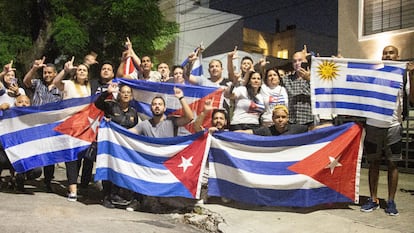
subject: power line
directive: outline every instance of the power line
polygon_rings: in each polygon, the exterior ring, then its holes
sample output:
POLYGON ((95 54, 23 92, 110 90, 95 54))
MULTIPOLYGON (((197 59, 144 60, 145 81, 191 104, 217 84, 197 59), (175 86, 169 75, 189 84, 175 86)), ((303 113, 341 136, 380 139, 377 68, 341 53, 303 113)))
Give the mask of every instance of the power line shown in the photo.
MULTIPOLYGON (((281 10, 299 5, 303 6, 304 3, 305 5, 307 1, 305 0, 304 1, 295 3, 292 3, 285 6, 279 8, 273 9, 268 10, 254 14, 246 16, 242 16, 242 17, 238 19, 234 19, 223 21, 205 26, 202 26, 194 28, 184 30, 180 30, 180 32, 184 32, 202 29, 219 25, 221 24, 233 22, 245 19, 251 18, 262 15, 270 13, 281 10)), ((180 22, 181 25, 181 23, 185 24, 187 22, 180 22)), ((225 14, 224 11, 223 14, 225 14)))

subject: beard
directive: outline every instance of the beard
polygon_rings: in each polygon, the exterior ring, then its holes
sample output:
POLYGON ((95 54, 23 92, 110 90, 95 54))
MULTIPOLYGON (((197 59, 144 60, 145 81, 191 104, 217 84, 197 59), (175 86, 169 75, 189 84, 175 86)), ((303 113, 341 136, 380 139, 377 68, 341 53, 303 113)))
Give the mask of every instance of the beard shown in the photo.
POLYGON ((155 117, 159 117, 163 115, 163 113, 161 112, 156 111, 158 112, 152 112, 153 116, 155 117))

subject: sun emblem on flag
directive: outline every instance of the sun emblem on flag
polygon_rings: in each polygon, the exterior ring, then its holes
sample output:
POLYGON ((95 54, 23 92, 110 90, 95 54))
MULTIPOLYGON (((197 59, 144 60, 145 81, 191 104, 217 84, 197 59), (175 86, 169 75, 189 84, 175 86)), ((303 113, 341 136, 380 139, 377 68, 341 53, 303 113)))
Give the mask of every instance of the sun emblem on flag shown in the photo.
POLYGON ((320 64, 318 65, 317 70, 318 74, 321 79, 330 81, 336 78, 338 74, 339 68, 337 64, 332 61, 329 61, 325 60, 320 64))

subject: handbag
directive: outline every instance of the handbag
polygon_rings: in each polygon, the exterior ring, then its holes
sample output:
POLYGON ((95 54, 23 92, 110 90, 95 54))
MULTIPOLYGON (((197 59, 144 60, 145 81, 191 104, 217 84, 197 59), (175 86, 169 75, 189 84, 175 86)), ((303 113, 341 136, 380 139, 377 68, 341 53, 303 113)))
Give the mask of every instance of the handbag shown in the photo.
POLYGON ((96 161, 97 153, 97 142, 95 141, 91 143, 91 144, 86 150, 83 156, 87 159, 95 162, 96 161))

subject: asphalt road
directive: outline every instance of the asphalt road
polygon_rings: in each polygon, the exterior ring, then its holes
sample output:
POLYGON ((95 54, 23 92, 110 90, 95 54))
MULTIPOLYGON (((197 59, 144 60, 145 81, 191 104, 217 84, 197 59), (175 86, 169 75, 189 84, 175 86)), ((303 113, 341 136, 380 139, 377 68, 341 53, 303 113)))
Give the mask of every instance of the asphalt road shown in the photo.
MULTIPOLYGON (((70 202, 66 200, 65 172, 64 168, 57 168, 53 185, 54 193, 48 193, 43 190, 42 179, 25 183, 25 187, 29 192, 24 194, 16 193, 3 185, 0 191, 0 233, 17 232, 112 232, 166 232, 206 232, 183 222, 183 214, 171 212, 162 214, 157 214, 145 212, 129 212, 122 209, 108 209, 100 205, 101 195, 99 191, 92 186, 88 192, 82 192, 78 202, 70 202)), ((401 215, 393 218, 384 214, 385 200, 381 199, 381 208, 371 213, 364 213, 359 210, 359 204, 342 204, 326 205, 309 208, 258 207, 246 205, 239 203, 222 203, 219 198, 212 198, 203 207, 221 216, 225 221, 218 226, 225 233, 262 232, 378 232, 382 233, 409 232, 414 232, 414 194, 414 174, 400 174, 399 190, 396 199, 397 206, 401 215)), ((362 168, 360 186, 360 198, 363 203, 368 196, 367 170, 362 168)), ((381 172, 379 188, 379 196, 384 199, 387 191, 386 172, 381 172)), ((2 176, 8 175, 3 171, 2 176)))

